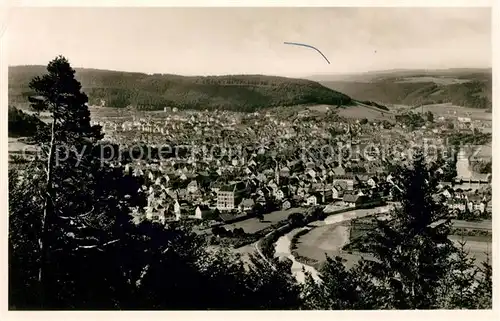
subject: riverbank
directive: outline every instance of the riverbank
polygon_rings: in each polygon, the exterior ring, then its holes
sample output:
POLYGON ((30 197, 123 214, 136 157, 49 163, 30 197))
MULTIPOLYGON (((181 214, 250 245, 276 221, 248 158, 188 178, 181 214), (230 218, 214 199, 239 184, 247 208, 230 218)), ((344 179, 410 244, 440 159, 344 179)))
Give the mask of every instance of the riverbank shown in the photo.
MULTIPOLYGON (((305 274, 303 270, 310 272, 315 280, 319 280, 319 274, 316 268, 308 264, 305 264, 297 260, 297 258, 293 255, 291 247, 292 245, 292 240, 295 235, 305 230, 309 230, 308 234, 312 231, 322 227, 326 230, 332 225, 339 228, 339 234, 342 236, 333 241, 336 242, 335 251, 339 251, 343 244, 349 240, 348 230, 350 230, 340 223, 344 223, 357 218, 383 213, 389 210, 390 205, 386 205, 370 209, 356 209, 336 214, 330 215, 323 220, 313 222, 304 227, 297 228, 280 237, 275 243, 275 257, 286 257, 292 260, 292 271, 298 282, 304 282, 305 278, 305 274)), ((353 258, 357 255, 346 253, 342 253, 342 256, 352 256, 353 258)), ((327 231, 324 239, 331 238, 327 231)), ((325 257, 325 253, 321 253, 323 260, 325 257)), ((306 255, 300 255, 304 257, 309 257, 306 255)))
POLYGON ((291 270, 296 279, 300 283, 305 282, 306 272, 309 272, 315 280, 319 280, 319 273, 314 267, 298 262, 292 254, 291 251, 291 241, 294 235, 302 231, 302 230, 309 229, 308 227, 301 227, 293 230, 283 236, 279 238, 275 244, 275 257, 285 257, 291 260, 292 262, 291 270))

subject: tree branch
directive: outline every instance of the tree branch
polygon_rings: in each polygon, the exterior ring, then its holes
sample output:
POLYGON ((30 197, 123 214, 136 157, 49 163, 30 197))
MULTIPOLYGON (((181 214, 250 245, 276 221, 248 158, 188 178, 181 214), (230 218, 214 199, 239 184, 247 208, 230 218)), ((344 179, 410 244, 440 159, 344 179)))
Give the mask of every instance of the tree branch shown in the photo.
POLYGON ((104 250, 100 247, 104 247, 115 243, 119 241, 119 239, 117 239, 105 243, 101 245, 97 244, 93 245, 82 245, 77 247, 77 251, 79 249, 94 249, 94 248, 100 251, 102 251, 104 250))
POLYGON ((64 220, 65 220, 73 219, 84 218, 91 214, 95 210, 95 206, 92 206, 92 208, 89 212, 75 216, 69 217, 61 216, 57 216, 60 218, 64 220))

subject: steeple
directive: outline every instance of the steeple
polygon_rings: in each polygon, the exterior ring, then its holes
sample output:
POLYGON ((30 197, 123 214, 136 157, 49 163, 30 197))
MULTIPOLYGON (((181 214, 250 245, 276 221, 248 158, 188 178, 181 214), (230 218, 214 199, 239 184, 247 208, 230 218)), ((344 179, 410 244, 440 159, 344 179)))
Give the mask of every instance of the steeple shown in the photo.
POLYGON ((348 135, 349 143, 349 145, 352 145, 352 133, 350 123, 348 123, 347 128, 346 134, 348 135))
POLYGON ((279 169, 278 162, 279 161, 275 160, 276 164, 275 173, 275 178, 277 186, 279 187, 279 169))

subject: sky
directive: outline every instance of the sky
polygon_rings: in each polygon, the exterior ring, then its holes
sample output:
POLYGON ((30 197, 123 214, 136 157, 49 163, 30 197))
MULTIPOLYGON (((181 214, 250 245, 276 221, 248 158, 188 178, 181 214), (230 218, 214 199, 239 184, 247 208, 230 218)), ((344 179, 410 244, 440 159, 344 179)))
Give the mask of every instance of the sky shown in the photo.
POLYGON ((255 74, 270 74, 287 76, 354 73, 377 70, 401 69, 482 68, 491 66, 491 14, 489 8, 352 8, 15 8, 10 11, 7 25, 9 65, 45 65, 58 54, 64 55, 74 67, 81 67, 152 73, 166 73, 186 75, 255 74), (284 44, 284 42, 299 42, 317 47, 329 60, 330 64, 318 53, 312 49, 284 44))

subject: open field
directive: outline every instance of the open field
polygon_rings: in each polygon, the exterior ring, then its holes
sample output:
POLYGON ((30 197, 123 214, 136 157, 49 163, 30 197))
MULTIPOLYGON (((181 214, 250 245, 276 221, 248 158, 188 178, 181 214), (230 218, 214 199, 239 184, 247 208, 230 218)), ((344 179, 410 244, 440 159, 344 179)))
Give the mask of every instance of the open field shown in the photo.
POLYGON ((20 139, 16 138, 9 137, 8 140, 8 152, 11 153, 21 153, 28 145, 18 140, 20 139))
POLYGON ((305 212, 305 208, 290 208, 292 209, 285 210, 275 211, 268 214, 264 214, 264 219, 261 223, 257 218, 251 218, 246 220, 225 225, 223 226, 228 230, 233 230, 237 228, 244 228, 245 233, 252 234, 264 229, 282 220, 286 220, 290 214, 300 212, 305 212))
POLYGON ((326 256, 333 257, 337 256, 342 257, 347 268, 354 266, 363 256, 370 259, 370 255, 354 252, 349 253, 341 250, 343 246, 347 244, 350 238, 349 227, 349 221, 341 223, 326 225, 314 228, 299 238, 296 251, 298 255, 316 260, 320 263, 316 265, 319 265, 325 261, 326 256))
POLYGON ((359 106, 351 106, 343 108, 336 109, 338 115, 342 117, 348 118, 361 119, 365 118, 370 121, 377 120, 394 120, 394 116, 390 112, 386 112, 381 110, 379 111, 374 108, 371 108, 364 106, 357 105, 359 106))
MULTIPOLYGON (((265 222, 260 222, 254 218, 226 225, 225 229, 232 229, 242 227, 248 233, 254 233, 282 220, 287 218, 291 213, 300 212, 304 212, 305 208, 294 208, 284 211, 277 211, 264 215, 265 222)), ((354 210, 338 214, 334 214, 327 216, 324 220, 311 222, 307 228, 313 228, 313 238, 316 232, 320 233, 325 229, 327 230, 340 224, 345 224, 342 226, 348 226, 348 223, 343 221, 349 220, 355 217, 363 217, 370 214, 385 208, 386 207, 379 207, 374 209, 362 209, 354 210), (315 227, 321 228, 318 232, 315 227)), ((289 256, 297 267, 303 266, 295 261, 291 255, 289 247, 291 238, 301 229, 295 229, 289 233, 281 237, 276 243, 276 256, 289 256)), ((236 253, 240 254, 245 262, 249 262, 249 254, 255 252, 255 244, 251 244, 232 250, 236 253)), ((334 238, 331 245, 326 245, 327 248, 335 246, 335 249, 344 245, 337 241, 338 238, 334 238)), ((325 258, 323 252, 317 252, 320 262, 325 258)), ((346 258, 351 256, 356 261, 356 257, 346 253, 342 253, 341 256, 346 258)), ((350 236, 347 233, 347 242, 350 236)), ((326 241, 329 238, 324 237, 326 241)))
POLYGON ((307 233, 299 237, 296 250, 298 255, 317 260, 320 264, 325 261, 326 256, 341 256, 344 260, 344 264, 348 267, 352 267, 361 257, 370 258, 371 256, 367 254, 357 253, 349 253, 342 251, 342 247, 350 242, 350 220, 357 218, 361 218, 369 216, 373 214, 383 212, 387 210, 390 206, 384 206, 371 209, 358 209, 338 214, 330 215, 323 221, 318 221, 308 225, 314 227, 307 233))
POLYGON ((420 83, 418 82, 424 83, 433 82, 440 85, 447 85, 465 83, 469 82, 472 80, 465 79, 461 79, 450 77, 443 77, 423 76, 421 77, 416 76, 412 77, 406 77, 401 80, 395 82, 398 83, 420 83))
POLYGON ((322 261, 325 259, 325 255, 332 256, 339 255, 342 247, 349 242, 349 230, 348 223, 338 223, 314 228, 300 237, 297 243, 297 252, 299 255, 314 259, 318 261, 322 261))
POLYGON ((470 222, 462 220, 453 220, 453 227, 456 228, 465 228, 479 230, 492 230, 492 221, 490 220, 485 220, 477 222, 470 222))
POLYGON ((426 105, 412 108, 414 112, 420 113, 423 108, 423 112, 431 111, 437 117, 441 116, 449 118, 456 117, 469 117, 474 120, 492 121, 492 113, 487 113, 484 109, 470 108, 458 106, 454 105, 450 103, 445 103, 443 104, 438 104, 426 105))

